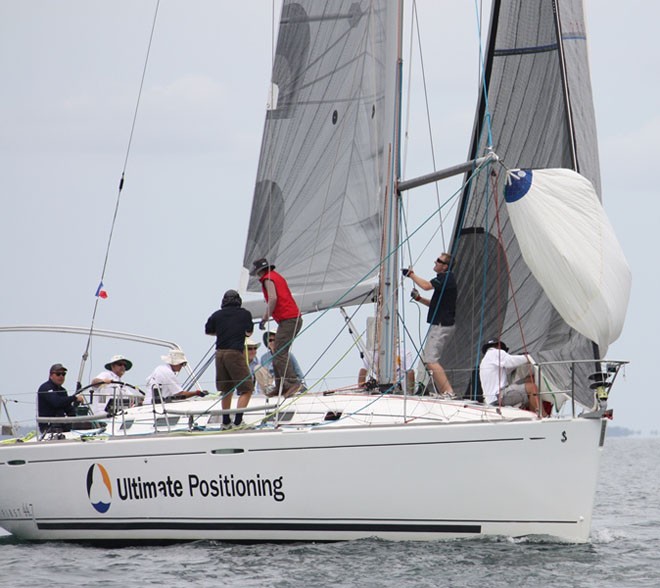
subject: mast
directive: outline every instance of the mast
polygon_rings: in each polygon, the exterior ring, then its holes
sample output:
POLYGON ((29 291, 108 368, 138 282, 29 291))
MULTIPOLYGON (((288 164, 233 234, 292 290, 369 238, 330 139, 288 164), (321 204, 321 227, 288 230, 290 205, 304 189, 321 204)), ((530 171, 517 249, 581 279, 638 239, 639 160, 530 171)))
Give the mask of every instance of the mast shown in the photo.
POLYGON ((390 147, 383 219, 383 239, 380 284, 377 314, 380 318, 378 365, 379 383, 383 386, 388 386, 396 380, 396 362, 398 335, 398 282, 399 256, 398 252, 400 196, 397 185, 400 174, 400 140, 401 118, 402 72, 403 0, 398 0, 397 5, 395 78, 394 79, 394 123, 390 147))

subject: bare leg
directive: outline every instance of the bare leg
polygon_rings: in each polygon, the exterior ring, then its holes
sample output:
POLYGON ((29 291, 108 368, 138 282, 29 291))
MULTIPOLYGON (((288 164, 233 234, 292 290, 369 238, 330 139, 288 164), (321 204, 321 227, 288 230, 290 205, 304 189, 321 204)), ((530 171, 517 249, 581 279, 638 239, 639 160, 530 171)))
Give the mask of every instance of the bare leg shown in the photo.
POLYGON ((543 410, 543 413, 539 413, 539 403, 538 388, 534 382, 525 382, 525 389, 528 396, 528 401, 529 409, 537 414, 541 414, 542 418, 543 417, 547 416, 543 410))
POLYGON ((438 392, 442 394, 453 394, 453 390, 451 385, 442 366, 438 363, 428 363, 427 366, 428 370, 431 371, 434 383, 438 392))
POLYGON ((411 369, 406 371, 406 390, 408 394, 414 394, 415 388, 415 371, 411 369))
POLYGON ((228 410, 231 408, 231 404, 233 396, 233 393, 224 393, 223 391, 223 395, 221 401, 221 405, 223 410, 228 410))
POLYGON ((237 408, 242 409, 247 407, 253 393, 249 392, 245 392, 238 397, 237 408))

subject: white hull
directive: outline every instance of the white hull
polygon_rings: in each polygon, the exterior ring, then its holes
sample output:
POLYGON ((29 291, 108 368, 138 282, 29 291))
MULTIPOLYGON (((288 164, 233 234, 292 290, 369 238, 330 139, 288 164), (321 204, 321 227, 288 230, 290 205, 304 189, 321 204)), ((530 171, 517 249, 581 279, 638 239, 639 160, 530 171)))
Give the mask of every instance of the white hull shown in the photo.
POLYGON ((604 423, 599 419, 531 419, 520 410, 521 420, 351 426, 305 427, 99 439, 86 442, 69 440, 0 446, 0 525, 21 539, 98 540, 343 540, 377 536, 386 539, 428 540, 486 536, 543 536, 571 542, 588 541, 604 423), (107 484, 102 481, 102 469, 107 473, 107 484))

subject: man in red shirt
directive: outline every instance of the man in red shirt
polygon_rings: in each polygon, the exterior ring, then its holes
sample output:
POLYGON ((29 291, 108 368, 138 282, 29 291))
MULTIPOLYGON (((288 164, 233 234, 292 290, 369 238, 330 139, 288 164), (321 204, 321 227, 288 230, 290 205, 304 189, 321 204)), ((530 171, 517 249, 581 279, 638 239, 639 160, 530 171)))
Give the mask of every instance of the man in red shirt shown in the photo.
POLYGON ((291 396, 299 391, 301 384, 289 359, 289 354, 293 340, 302 328, 302 320, 299 309, 291 293, 285 278, 274 270, 275 266, 269 264, 266 258, 261 258, 253 262, 254 267, 251 273, 258 276, 267 305, 266 310, 260 323, 259 328, 264 331, 267 321, 272 317, 278 325, 273 352, 273 365, 275 376, 275 388, 272 392, 268 391, 266 395, 273 396, 280 394, 280 388, 285 397, 291 396))

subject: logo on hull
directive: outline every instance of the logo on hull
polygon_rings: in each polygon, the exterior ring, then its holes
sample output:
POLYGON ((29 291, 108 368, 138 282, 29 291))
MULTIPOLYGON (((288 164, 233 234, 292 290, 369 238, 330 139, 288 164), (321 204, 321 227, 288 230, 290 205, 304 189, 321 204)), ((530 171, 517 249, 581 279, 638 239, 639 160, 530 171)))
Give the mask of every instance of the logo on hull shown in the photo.
POLYGON ((92 464, 87 473, 86 487, 88 496, 93 507, 96 511, 103 514, 109 510, 112 500, 112 485, 107 470, 100 464, 92 464))

